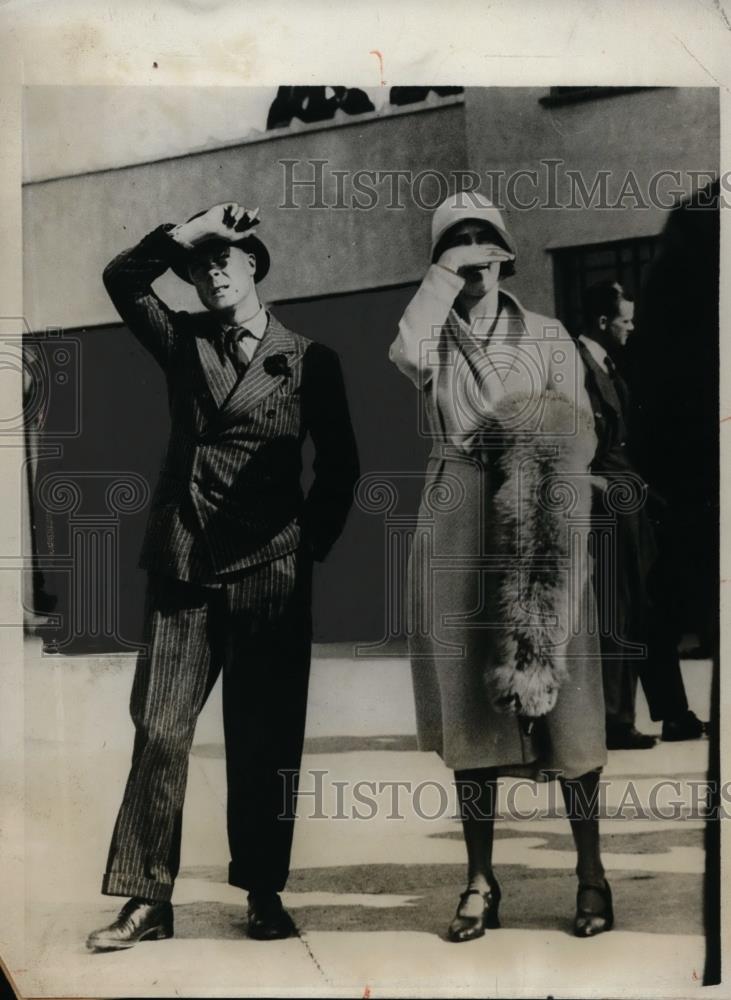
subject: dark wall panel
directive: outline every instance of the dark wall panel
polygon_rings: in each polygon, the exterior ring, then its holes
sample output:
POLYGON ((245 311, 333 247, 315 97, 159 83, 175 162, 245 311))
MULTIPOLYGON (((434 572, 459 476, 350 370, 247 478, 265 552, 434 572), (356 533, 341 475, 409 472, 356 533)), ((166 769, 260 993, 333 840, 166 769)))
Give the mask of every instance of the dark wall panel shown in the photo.
MULTIPOLYGON (((136 566, 148 511, 169 428, 165 385, 161 371, 127 330, 120 326, 76 331, 59 336, 51 346, 43 337, 33 350, 52 358, 66 347, 66 399, 74 393, 79 403, 79 433, 67 437, 69 407, 49 406, 35 477, 34 512, 36 545, 42 558, 46 590, 56 597, 59 623, 46 634, 64 652, 129 649, 141 642, 145 573, 136 566), (43 454, 55 445, 60 454, 43 454)), ((401 477, 400 510, 415 510, 429 445, 418 436, 418 394, 388 360, 388 347, 396 333, 398 321, 416 286, 409 286, 272 305, 272 309, 286 325, 335 349, 341 358, 364 475, 375 473, 413 472, 414 477, 401 477)), ((341 539, 326 563, 317 568, 315 588, 316 641, 324 642, 376 641, 384 635, 386 591, 384 514, 365 513, 356 504, 341 539)), ((50 372, 49 397, 61 391, 50 372)))

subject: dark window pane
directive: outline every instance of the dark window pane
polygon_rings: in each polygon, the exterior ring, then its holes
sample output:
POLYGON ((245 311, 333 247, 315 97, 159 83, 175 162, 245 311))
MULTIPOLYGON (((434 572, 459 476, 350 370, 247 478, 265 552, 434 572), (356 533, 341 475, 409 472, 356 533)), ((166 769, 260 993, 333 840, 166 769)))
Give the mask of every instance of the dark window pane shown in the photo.
POLYGON ((584 265, 588 267, 599 267, 614 266, 616 261, 616 252, 612 249, 608 250, 589 252, 583 259, 584 265))
POLYGON ((622 240, 571 248, 563 248, 554 254, 554 262, 557 314, 569 331, 576 335, 583 329, 582 300, 587 288, 602 281, 618 281, 634 299, 639 293, 644 266, 652 257, 656 240, 655 236, 629 240, 622 240))

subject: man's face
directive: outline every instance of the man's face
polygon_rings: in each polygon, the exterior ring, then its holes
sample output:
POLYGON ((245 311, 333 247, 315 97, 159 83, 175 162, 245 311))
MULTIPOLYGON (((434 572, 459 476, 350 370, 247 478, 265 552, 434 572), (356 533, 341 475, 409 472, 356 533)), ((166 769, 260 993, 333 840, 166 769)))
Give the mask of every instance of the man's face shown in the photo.
POLYGON ((235 308, 251 291, 254 285, 254 275, 256 268, 256 257, 252 254, 248 254, 239 248, 220 242, 207 244, 192 253, 189 268, 189 274, 203 305, 214 312, 235 308))
POLYGON ((634 329, 633 321, 634 313, 634 303, 625 299, 621 299, 619 303, 619 310, 616 316, 607 324, 607 332, 612 341, 616 346, 623 347, 634 329))

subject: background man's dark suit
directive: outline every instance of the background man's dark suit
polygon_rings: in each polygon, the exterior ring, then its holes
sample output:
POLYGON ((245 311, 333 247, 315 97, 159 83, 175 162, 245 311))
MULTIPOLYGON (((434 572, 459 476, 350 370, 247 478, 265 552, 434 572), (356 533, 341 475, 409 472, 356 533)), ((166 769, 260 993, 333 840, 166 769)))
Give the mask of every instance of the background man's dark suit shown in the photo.
MULTIPOLYGON (((614 504, 607 505, 607 494, 596 492, 594 504, 595 519, 610 518, 614 532, 614 551, 608 550, 600 541, 601 531, 595 530, 595 577, 601 637, 603 672, 607 722, 634 726, 636 685, 641 661, 627 648, 630 643, 641 643, 645 635, 647 600, 646 583, 655 554, 652 527, 644 507, 619 513, 614 504)), ((631 490, 641 489, 641 481, 631 462, 628 445, 629 398, 626 385, 618 373, 608 374, 598 363, 580 338, 577 343, 586 371, 585 383, 594 413, 598 444, 591 471, 607 479, 609 486, 624 474, 632 477, 631 490)))
POLYGON ((140 563, 150 572, 146 615, 149 654, 138 663, 130 704, 136 732, 131 771, 112 840, 103 886, 104 893, 169 901, 179 865, 181 822, 189 753, 197 717, 219 672, 223 670, 224 722, 228 784, 229 882, 248 890, 279 891, 287 879, 292 834, 295 790, 303 739, 311 640, 310 559, 323 559, 343 528, 358 474, 358 462, 339 362, 334 352, 286 329, 270 314, 264 336, 242 377, 224 349, 216 315, 174 312, 153 293, 151 283, 169 267, 175 247, 162 226, 107 265, 104 283, 123 320, 161 365, 167 378, 172 432, 153 503, 140 563), (308 433, 315 445, 314 484, 305 498, 300 485, 301 448, 308 433))

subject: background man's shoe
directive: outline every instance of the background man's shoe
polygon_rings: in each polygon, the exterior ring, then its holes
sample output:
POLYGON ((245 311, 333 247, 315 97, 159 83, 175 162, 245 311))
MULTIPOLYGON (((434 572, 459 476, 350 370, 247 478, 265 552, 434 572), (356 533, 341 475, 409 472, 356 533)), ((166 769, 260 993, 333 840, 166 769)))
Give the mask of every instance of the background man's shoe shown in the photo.
POLYGON ((173 937, 173 910, 171 902, 156 902, 133 897, 123 906, 114 922, 108 926, 92 932, 87 939, 87 949, 94 951, 109 951, 131 948, 141 940, 161 940, 173 937))
POLYGON ((671 719, 663 722, 661 737, 663 741, 681 741, 697 739, 703 736, 708 731, 708 724, 700 720, 692 711, 688 710, 685 715, 678 719, 671 719))
POLYGON ((652 748, 656 742, 654 737, 641 733, 631 724, 612 724, 606 726, 607 750, 632 749, 636 750, 652 748))
POLYGON ((291 917, 284 908, 278 893, 249 893, 248 900, 248 931, 249 937, 259 940, 273 940, 285 938, 296 934, 296 929, 291 917))

